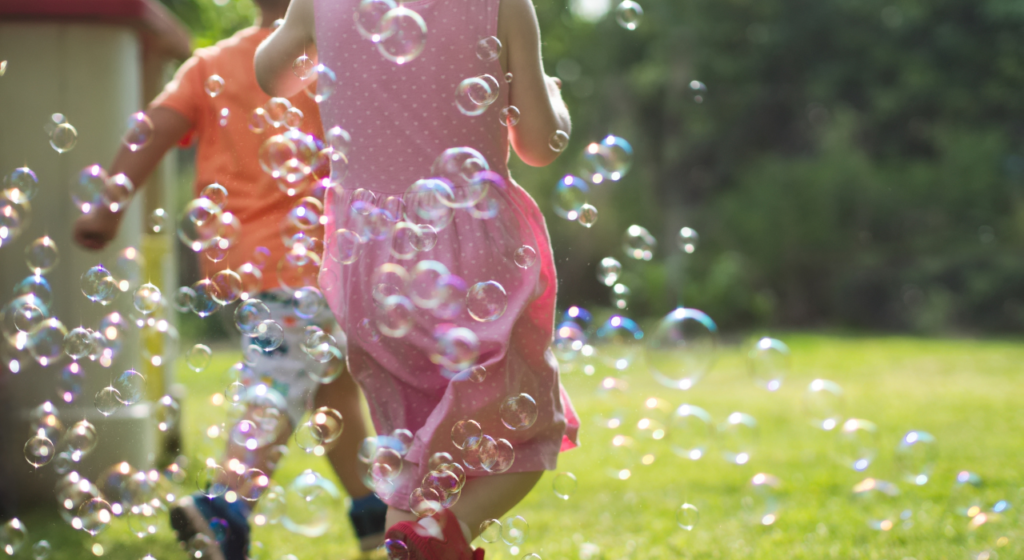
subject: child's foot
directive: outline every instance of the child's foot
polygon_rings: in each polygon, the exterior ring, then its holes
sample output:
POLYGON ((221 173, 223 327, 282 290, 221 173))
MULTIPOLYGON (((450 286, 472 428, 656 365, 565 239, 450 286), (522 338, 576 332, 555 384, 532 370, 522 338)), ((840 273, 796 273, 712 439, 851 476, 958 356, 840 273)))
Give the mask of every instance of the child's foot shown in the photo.
POLYGON ((427 523, 407 521, 395 524, 386 532, 386 540, 403 542, 408 550, 410 560, 484 560, 484 549, 471 549, 455 515, 448 510, 444 510, 426 519, 434 522, 427 523), (440 529, 440 539, 436 533, 440 529))
POLYGON ((361 551, 367 552, 377 548, 383 543, 385 534, 386 524, 387 505, 374 494, 370 494, 362 498, 352 500, 349 516, 359 542, 361 551))
POLYGON ((198 493, 182 498, 170 511, 170 521, 179 541, 187 547, 196 539, 213 544, 204 551, 213 560, 246 560, 249 546, 249 524, 243 511, 244 507, 241 503, 229 503, 222 497, 210 498, 198 493))

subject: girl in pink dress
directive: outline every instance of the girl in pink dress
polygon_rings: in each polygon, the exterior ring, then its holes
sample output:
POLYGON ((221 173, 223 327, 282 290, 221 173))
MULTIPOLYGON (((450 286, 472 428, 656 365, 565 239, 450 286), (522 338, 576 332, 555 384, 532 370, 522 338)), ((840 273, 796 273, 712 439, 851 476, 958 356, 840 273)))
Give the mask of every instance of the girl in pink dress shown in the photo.
POLYGON ((392 0, 294 0, 282 25, 257 51, 256 70, 261 87, 271 95, 288 96, 316 82, 326 139, 333 148, 331 183, 325 204, 327 236, 319 284, 348 339, 348 367, 365 392, 378 434, 394 434, 396 442, 375 451, 369 474, 379 495, 388 503, 389 547, 408 547, 413 558, 482 558, 468 546, 485 520, 499 518, 527 494, 545 470, 554 470, 559 452, 575 446, 578 421, 559 379, 558 365, 549 347, 553 336, 556 286, 555 270, 545 222, 534 200, 510 178, 507 166, 510 144, 528 165, 551 164, 569 139, 570 123, 557 80, 543 74, 537 18, 531 0, 419 0, 398 5, 392 0))

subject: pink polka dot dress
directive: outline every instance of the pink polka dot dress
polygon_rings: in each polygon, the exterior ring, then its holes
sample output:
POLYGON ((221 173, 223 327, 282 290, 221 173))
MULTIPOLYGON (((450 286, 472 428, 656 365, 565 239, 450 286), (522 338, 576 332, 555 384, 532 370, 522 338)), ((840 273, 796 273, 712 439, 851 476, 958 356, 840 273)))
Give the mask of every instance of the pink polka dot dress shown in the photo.
POLYGON ((498 59, 477 55, 479 41, 497 35, 498 0, 423 0, 402 4, 420 16, 426 28, 425 42, 418 41, 416 16, 396 12, 396 33, 373 42, 373 17, 356 18, 359 0, 316 0, 318 61, 336 74, 337 88, 320 106, 325 132, 340 126, 348 135, 327 132, 328 140, 346 153, 332 164, 333 187, 326 196, 325 253, 319 284, 348 338, 348 367, 365 392, 378 434, 404 428, 415 434, 401 476, 380 496, 393 506, 409 510, 409 495, 421 482, 432 454, 445 451, 466 467, 468 477, 555 469, 558 452, 575 447, 579 421, 559 380, 558 365, 550 349, 554 326, 556 276, 546 224, 534 200, 510 178, 507 166, 509 151, 508 132, 498 115, 508 104, 508 86, 498 59), (511 443, 514 460, 503 454, 487 469, 488 458, 470 457, 453 442, 452 431, 458 421, 478 422, 484 435, 511 443), (423 52, 399 65, 393 59, 416 51, 421 43, 423 52))

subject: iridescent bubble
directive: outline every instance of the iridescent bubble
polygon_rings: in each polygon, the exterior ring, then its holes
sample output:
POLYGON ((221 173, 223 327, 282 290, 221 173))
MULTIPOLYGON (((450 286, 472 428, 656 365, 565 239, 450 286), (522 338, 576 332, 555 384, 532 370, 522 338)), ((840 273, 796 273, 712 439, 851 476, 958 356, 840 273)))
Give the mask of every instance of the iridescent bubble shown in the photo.
POLYGON ((148 314, 158 310, 162 304, 162 295, 159 289, 151 284, 147 283, 140 286, 135 292, 133 298, 133 303, 136 309, 141 313, 148 314))
POLYGON ((293 74, 304 80, 311 78, 313 76, 315 65, 312 59, 305 54, 303 54, 294 60, 291 66, 293 74))
POLYGON ((612 286, 617 283, 622 271, 622 266, 620 262, 612 257, 605 257, 600 261, 597 272, 597 276, 598 280, 607 286, 612 286))
POLYGON ((134 370, 129 369, 123 372, 113 383, 113 387, 117 392, 116 396, 121 403, 128 406, 138 403, 145 397, 146 382, 142 374, 134 370))
POLYGON ((698 460, 705 456, 712 443, 715 429, 710 415, 703 409, 694 405, 684 404, 677 408, 671 417, 667 432, 668 439, 672 449, 678 456, 692 460, 698 460))
POLYGON ((248 126, 251 131, 257 134, 262 134, 267 127, 266 110, 262 107, 258 107, 251 112, 248 126))
POLYGON ((524 269, 529 268, 535 264, 538 258, 536 250, 532 247, 525 244, 516 250, 513 256, 514 261, 517 266, 524 269))
POLYGON ((155 415, 156 425, 159 431, 164 432, 168 432, 176 427, 180 418, 180 406, 174 398, 168 395, 165 395, 158 400, 155 415))
POLYGON ((197 315, 204 318, 219 310, 222 305, 218 302, 222 297, 216 284, 208 279, 197 281, 191 288, 191 297, 189 303, 190 309, 197 315))
POLYGON ((427 26, 422 17, 416 12, 401 5, 388 11, 380 21, 381 37, 377 44, 378 51, 387 59, 400 65, 407 63, 417 58, 423 51, 427 38, 427 26))
POLYGON ((678 308, 662 319, 648 341, 646 348, 646 357, 649 370, 658 382, 667 387, 684 390, 689 389, 709 372, 717 358, 717 343, 718 335, 717 326, 712 319, 702 312, 694 309, 678 308))
MULTIPOLYGON (((284 126, 288 110, 292 108, 292 104, 288 99, 280 97, 275 97, 268 100, 264 107, 265 111, 265 117, 268 123, 277 128, 284 126)), ((264 168, 264 171, 271 172, 264 168)))
POLYGON ((189 202, 184 209, 178 221, 178 238, 193 251, 197 253, 212 246, 220 237, 222 211, 215 203, 204 197, 200 197, 189 202))
POLYGON ((574 474, 570 472, 561 472, 556 474, 553 480, 553 489, 556 496, 563 500, 568 500, 575 492, 577 488, 577 480, 574 474))
POLYGON ((181 286, 175 294, 172 304, 175 310, 182 313, 191 311, 191 302, 196 293, 188 286, 181 286))
POLYGON ((100 390, 96 395, 94 403, 98 411, 105 416, 109 416, 122 406, 120 393, 111 385, 100 390))
POLYGON ((222 92, 225 85, 224 79, 217 74, 213 74, 207 78, 204 84, 204 88, 206 92, 211 98, 215 98, 222 92))
POLYGON ((77 327, 69 332, 65 338, 63 345, 65 354, 75 360, 94 354, 96 343, 93 332, 82 327, 77 327))
POLYGON ((50 543, 45 540, 40 540, 32 545, 32 554, 34 560, 45 560, 49 558, 52 549, 50 543))
POLYGON ((310 416, 309 423, 316 428, 318 437, 322 444, 328 444, 337 440, 342 434, 344 427, 344 421, 341 413, 330 407, 325 406, 317 409, 310 416))
POLYGON ((27 347, 30 353, 39 364, 45 367, 51 363, 57 361, 63 354, 64 340, 68 334, 66 327, 56 318, 50 318, 41 321, 28 332, 27 347))
POLYGON ((216 289, 211 295, 218 304, 222 305, 228 305, 236 301, 241 297, 244 290, 243 282, 240 275, 230 269, 226 269, 218 272, 210 279, 211 283, 216 289))
POLYGON ((262 321, 256 326, 252 335, 252 341, 265 352, 269 352, 279 348, 284 341, 284 331, 282 326, 272 319, 262 321))
POLYGON ((647 229, 637 225, 631 225, 627 229, 624 235, 623 242, 623 247, 626 255, 637 260, 641 260, 650 261, 653 257, 653 252, 657 243, 654 237, 649 233, 647 229))
POLYGON ((26 296, 38 301, 45 306, 50 306, 53 302, 53 291, 48 281, 43 276, 34 274, 25 278, 16 284, 13 291, 15 298, 26 296))
POLYGON ((73 149, 77 145, 78 134, 77 130, 74 126, 67 122, 63 122, 56 125, 50 135, 50 144, 53 149, 61 154, 65 153, 73 149))
POLYGON ((250 334, 254 333, 257 326, 264 321, 269 320, 271 316, 269 309, 261 300, 251 298, 239 304, 234 313, 235 325, 242 334, 250 334))
POLYGON ((752 379, 757 385, 770 391, 777 391, 781 386, 782 382, 789 372, 790 364, 790 355, 789 348, 782 341, 765 337, 757 342, 748 354, 748 371, 752 379))
POLYGON ((383 33, 382 26, 382 21, 385 15, 397 6, 393 0, 361 0, 355 11, 354 16, 356 27, 361 35, 375 43, 380 41, 383 33))
POLYGON ((589 193, 589 187, 583 179, 570 175, 566 175, 559 182, 556 187, 554 197, 554 210, 557 215, 567 220, 574 221, 579 218, 581 208, 586 204, 589 193))
POLYGON ((521 112, 516 106, 507 106, 499 112, 499 122, 504 126, 514 127, 518 124, 521 118, 521 112))
POLYGON ((496 519, 490 519, 482 522, 480 526, 479 532, 481 540, 487 543, 496 543, 501 537, 502 529, 502 525, 500 521, 496 519))
POLYGON ((490 322, 499 319, 504 313, 508 304, 508 296, 503 286, 496 281, 487 281, 474 284, 467 293, 466 300, 466 308, 472 318, 481 322, 490 322))
POLYGON ((627 309, 630 298, 632 294, 630 289, 623 284, 617 283, 612 288, 612 292, 610 300, 613 306, 618 309, 622 310, 627 309))
POLYGON ((313 98, 315 102, 319 104, 328 99, 333 95, 337 87, 337 78, 334 71, 322 64, 318 64, 314 70, 316 77, 316 93, 313 98))
POLYGON ((627 369, 636 359, 640 351, 644 333, 637 323, 631 319, 618 315, 609 318, 595 333, 596 342, 599 347, 599 354, 604 362, 610 366, 621 371, 627 369))
POLYGON ((598 212, 596 208, 589 204, 583 204, 580 208, 578 213, 579 215, 577 221, 585 227, 589 228, 596 224, 598 217, 598 212))
POLYGON ((617 181, 626 175, 632 166, 633 158, 633 148, 625 139, 610 135, 601 141, 588 145, 584 152, 584 159, 588 167, 593 172, 592 179, 594 183, 599 183, 605 180, 617 181))
POLYGON ((723 457, 729 462, 739 465, 743 465, 749 462, 757 444, 759 430, 757 421, 750 415, 739 412, 734 412, 728 416, 726 422, 718 429, 719 445, 722 450, 723 457))
POLYGON ((859 472, 864 472, 871 464, 878 452, 878 439, 877 426, 872 422, 866 420, 850 418, 843 423, 838 435, 839 439, 837 453, 840 463, 847 467, 859 472))
POLYGON ((122 140, 124 144, 130 151, 135 152, 146 146, 151 140, 154 134, 154 126, 152 121, 144 112, 136 112, 129 117, 125 134, 122 140))
POLYGON ((496 60, 499 58, 502 48, 501 41, 496 37, 490 36, 492 37, 487 37, 477 42, 475 50, 478 59, 485 62, 491 62, 496 60))
POLYGON ((556 153, 560 153, 568 147, 569 139, 569 135, 564 131, 558 130, 553 133, 549 139, 549 148, 556 153))
POLYGON ((310 319, 318 315, 323 308, 324 304, 323 294, 316 287, 306 286, 296 290, 293 297, 295 302, 294 306, 295 314, 301 318, 306 319, 310 319))
POLYGON ((568 362, 574 360, 578 357, 580 352, 587 342, 587 337, 583 330, 577 323, 571 321, 567 321, 558 325, 555 331, 553 346, 556 356, 560 359, 568 362))
POLYGON ((102 498, 93 498, 81 506, 78 512, 78 518, 81 520, 82 530, 93 536, 94 536, 106 529, 114 518, 114 514, 110 504, 102 498))
POLYGON ((201 372, 206 369, 210 362, 212 357, 212 350, 207 346, 203 344, 195 344, 188 352, 186 356, 186 362, 189 368, 197 372, 201 372))
POLYGON ((478 444, 483 435, 483 432, 480 424, 473 420, 460 420, 453 425, 452 432, 452 441, 456 448, 461 449, 466 449, 467 445, 471 447, 478 444))
POLYGON ((284 123, 285 126, 290 129, 298 129, 301 125, 303 119, 305 115, 301 110, 296 107, 291 107, 286 111, 284 123))
POLYGON ((408 560, 410 557, 408 546, 402 541, 398 539, 386 539, 383 546, 389 560, 408 560))
POLYGON ((506 519, 501 528, 501 538, 507 545, 516 546, 523 544, 527 537, 529 525, 523 516, 514 516, 506 519))
POLYGON ((699 236, 696 231, 688 227, 682 227, 679 233, 678 240, 678 244, 681 250, 688 254, 692 254, 695 250, 699 241, 699 236))
POLYGON ((286 491, 286 514, 280 522, 290 532, 307 537, 315 537, 322 536, 330 529, 334 511, 341 496, 334 484, 315 471, 306 470, 293 481, 286 491))
POLYGON ((868 526, 874 530, 883 531, 890 531, 899 519, 899 511, 895 499, 900 493, 898 487, 893 483, 873 478, 867 478, 854 485, 853 490, 854 505, 867 519, 868 526))
POLYGON ((17 518, 13 518, 0 527, 0 549, 9 556, 14 556, 24 545, 28 539, 27 531, 21 521, 17 518))
POLYGON ((620 26, 631 31, 636 29, 642 22, 644 13, 642 7, 637 3, 632 0, 625 0, 617 6, 615 10, 615 17, 620 26))
POLYGON ((435 348, 431 355, 431 360, 446 370, 452 372, 459 372, 470 369, 476 361, 479 355, 479 340, 476 334, 471 330, 466 328, 447 325, 443 327, 439 326, 435 335, 436 343, 435 348))
POLYGON ((809 385, 804 395, 803 409, 812 426, 829 432, 839 426, 844 417, 845 402, 842 388, 836 383, 828 380, 814 379, 809 385))
POLYGON ((924 431, 910 431, 904 435, 897 447, 895 453, 896 461, 905 480, 915 485, 921 486, 927 483, 936 463, 938 452, 935 437, 924 431))
POLYGON ((196 478, 196 484, 199 491, 205 496, 209 498, 214 498, 224 495, 229 488, 229 476, 226 470, 211 459, 208 459, 205 465, 197 471, 196 478))
MULTIPOLYGON (((98 436, 95 426, 86 420, 81 420, 72 426, 65 435, 65 443, 70 451, 84 457, 91 453, 95 448, 98 442, 98 436)), ((115 410, 119 404, 116 399, 113 399, 115 410)))
POLYGON ((70 192, 73 203, 84 215, 103 204, 105 194, 109 181, 109 177, 105 170, 99 165, 92 165, 83 169, 72 184, 70 192))
POLYGON ((47 464, 52 460, 55 455, 55 447, 52 441, 48 438, 42 435, 37 434, 29 439, 24 446, 24 454, 26 461, 34 467, 38 468, 47 464))
POLYGON ((3 197, 14 203, 19 204, 32 200, 38 191, 39 181, 35 172, 27 167, 18 167, 10 175, 4 178, 2 193, 3 197))
POLYGON ((414 308, 412 303, 407 297, 400 295, 392 295, 385 298, 378 313, 377 326, 382 335, 394 338, 400 338, 409 333, 414 324, 414 308))
POLYGON ((527 430, 537 421, 538 411, 537 404, 534 398, 524 393, 507 398, 502 404, 499 411, 502 422, 509 430, 527 430))

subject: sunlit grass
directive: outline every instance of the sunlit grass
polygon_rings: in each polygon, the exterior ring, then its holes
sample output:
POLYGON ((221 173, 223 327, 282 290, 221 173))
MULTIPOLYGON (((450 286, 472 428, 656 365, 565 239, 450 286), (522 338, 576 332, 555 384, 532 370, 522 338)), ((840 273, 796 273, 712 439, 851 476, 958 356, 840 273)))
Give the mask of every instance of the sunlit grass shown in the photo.
MULTIPOLYGON (((687 393, 658 386, 639 363, 622 375, 599 364, 595 375, 585 376, 578 367, 563 379, 583 419, 582 446, 561 456, 559 470, 573 473, 579 482, 567 500, 560 499, 551 488, 555 473, 548 473, 513 514, 523 516, 531 525, 525 542, 515 551, 502 543, 486 544, 488 559, 538 554, 544 559, 807 558, 958 559, 992 547, 1003 558, 1021 557, 1019 458, 1022 452, 1020 398, 1024 385, 1019 370, 1024 360, 1024 346, 1010 342, 893 338, 848 338, 796 335, 783 337, 793 352, 793 371, 776 394, 759 389, 747 377, 742 350, 727 347, 712 373, 687 393), (759 421, 760 439, 748 465, 729 465, 714 447, 698 462, 677 457, 669 448, 670 435, 657 441, 636 426, 644 417, 668 425, 668 412, 684 402, 705 408, 718 423, 737 410, 751 415, 759 421), (834 380, 844 388, 846 416, 872 420, 879 428, 879 456, 866 473, 858 474, 837 464, 833 451, 834 438, 810 427, 801 409, 804 390, 815 377, 834 380), (979 473, 985 482, 978 492, 986 508, 1003 499, 1013 504, 1007 515, 974 531, 949 511, 948 495, 956 472, 967 469, 979 473), (914 488, 900 480, 892 453, 902 434, 916 428, 936 435, 940 458, 928 485, 914 488), (851 499, 852 485, 867 476, 898 482, 903 492, 892 507, 912 514, 886 532, 869 529, 863 509, 851 499), (749 480, 759 472, 780 478, 778 519, 766 527, 743 500, 752 497, 749 480), (675 513, 685 501, 699 508, 700 520, 691 532, 678 527, 675 513), (616 434, 631 437, 635 445, 628 452, 611 445, 616 434), (626 390, 599 388, 608 376, 620 377, 626 390), (620 419, 619 428, 606 428, 610 418, 620 419)), ((74 531, 45 509, 25 519, 33 541, 46 537, 54 547, 53 559, 89 557, 94 543, 102 544, 105 556, 131 559, 151 553, 158 559, 184 558, 165 523, 158 535, 139 541, 120 520, 95 539, 74 531)), ((220 352, 206 373, 197 374, 179 367, 179 380, 190 387, 184 410, 187 452, 193 456, 217 452, 223 443, 206 439, 204 432, 224 412, 212 406, 209 395, 224 390, 224 372, 236 357, 220 352)), ((338 504, 336 528, 328 535, 314 540, 290 534, 278 526, 257 528, 254 540, 262 543, 262 560, 278 560, 289 552, 301 560, 358 556, 342 504, 338 504)), ((283 486, 307 467, 333 477, 326 461, 304 454, 294 446, 274 478, 283 486)))

